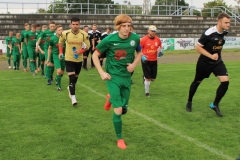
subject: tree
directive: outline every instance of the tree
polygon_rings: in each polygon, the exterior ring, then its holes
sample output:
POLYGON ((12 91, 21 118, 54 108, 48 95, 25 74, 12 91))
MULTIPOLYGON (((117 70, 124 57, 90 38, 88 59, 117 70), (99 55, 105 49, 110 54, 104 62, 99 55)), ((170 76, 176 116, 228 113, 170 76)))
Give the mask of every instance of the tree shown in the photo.
POLYGON ((202 4, 204 5, 204 9, 202 11, 202 16, 205 17, 217 17, 219 13, 223 13, 221 12, 226 11, 225 9, 229 10, 230 9, 226 4, 224 0, 213 0, 215 1, 211 1, 207 3, 202 4))
MULTIPOLYGON (((156 0, 154 5, 151 10, 151 14, 154 15, 175 15, 177 10, 181 8, 179 7, 185 6, 189 6, 189 4, 184 1, 186 0, 156 0)), ((188 8, 186 7, 187 8, 183 8, 182 12, 188 8)))
POLYGON ((47 11, 45 9, 41 8, 39 8, 37 12, 38 13, 47 13, 47 11))

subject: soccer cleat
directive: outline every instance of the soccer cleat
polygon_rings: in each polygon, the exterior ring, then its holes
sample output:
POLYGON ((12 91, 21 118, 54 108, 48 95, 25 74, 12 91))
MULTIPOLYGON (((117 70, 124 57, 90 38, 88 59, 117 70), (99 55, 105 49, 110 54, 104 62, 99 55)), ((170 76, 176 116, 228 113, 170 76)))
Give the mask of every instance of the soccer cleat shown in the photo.
POLYGON ((51 80, 48 80, 47 83, 47 85, 51 85, 51 80))
POLYGON ((57 91, 61 91, 62 90, 60 86, 59 88, 58 86, 57 91))
POLYGON ((69 98, 71 98, 71 95, 70 90, 68 85, 67 89, 69 94, 69 98))
POLYGON ((186 110, 187 112, 191 112, 192 110, 192 102, 187 102, 186 106, 186 110))
POLYGON ((222 115, 218 106, 215 106, 212 102, 210 105, 210 108, 214 110, 219 117, 222 117, 222 115))
POLYGON ((104 105, 104 108, 106 111, 110 110, 111 106, 111 103, 109 102, 110 96, 110 94, 107 94, 106 97, 106 101, 104 105))
POLYGON ((145 93, 146 98, 147 97, 150 97, 150 94, 149 93, 145 93))
POLYGON ((27 72, 26 68, 25 70, 24 68, 24 72, 27 72))
POLYGON ((11 69, 11 66, 7 67, 10 69, 11 69))
POLYGON ((118 148, 122 149, 126 149, 127 147, 124 141, 124 139, 119 139, 117 142, 117 144, 118 148))
POLYGON ((78 104, 78 103, 75 98, 71 98, 72 100, 72 105, 75 106, 78 104))

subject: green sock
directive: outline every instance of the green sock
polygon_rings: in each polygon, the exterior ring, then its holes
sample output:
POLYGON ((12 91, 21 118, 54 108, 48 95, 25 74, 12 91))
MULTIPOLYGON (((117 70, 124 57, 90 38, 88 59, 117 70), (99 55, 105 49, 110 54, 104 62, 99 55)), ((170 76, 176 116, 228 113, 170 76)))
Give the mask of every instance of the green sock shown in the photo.
POLYGON ((8 65, 11 66, 10 59, 9 57, 8 61, 8 65))
POLYGON ((60 87, 61 89, 61 77, 63 76, 59 75, 56 75, 56 80, 59 88, 60 87))
POLYGON ((46 66, 46 75, 48 80, 51 80, 51 67, 50 66, 46 66))
POLYGON ((17 64, 17 69, 19 69, 20 65, 20 61, 18 61, 17 64))
POLYGON ((16 62, 12 63, 14 64, 14 68, 16 68, 16 62))
POLYGON ((43 73, 44 70, 44 64, 41 64, 41 69, 43 73))
POLYGON ((51 65, 51 77, 53 77, 54 69, 53 65, 52 67, 51 65))
POLYGON ((117 139, 122 139, 123 138, 122 133, 122 122, 121 115, 117 115, 114 111, 113 116, 113 123, 116 135, 117 135, 117 139))

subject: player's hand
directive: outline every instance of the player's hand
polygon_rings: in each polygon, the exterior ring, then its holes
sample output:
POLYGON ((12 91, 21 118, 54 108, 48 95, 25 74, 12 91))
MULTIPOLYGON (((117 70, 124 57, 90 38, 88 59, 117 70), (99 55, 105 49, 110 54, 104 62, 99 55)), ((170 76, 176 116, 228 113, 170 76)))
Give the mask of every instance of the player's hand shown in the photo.
POLYGON ((107 72, 102 72, 100 75, 103 81, 104 80, 110 80, 111 78, 110 74, 106 73, 107 72))
POLYGON ((92 47, 92 51, 96 50, 95 49, 95 47, 92 47))
POLYGON ((40 51, 42 55, 44 55, 44 51, 40 51))
POLYGON ((63 53, 59 53, 58 57, 61 61, 63 57, 63 53))
POLYGON ((36 52, 38 52, 38 48, 36 46, 35 51, 36 52))
POLYGON ((218 60, 218 56, 219 57, 217 53, 216 53, 212 55, 211 54, 211 59, 214 60, 218 60))
POLYGON ((128 72, 133 72, 135 68, 135 65, 134 65, 130 63, 126 64, 128 65, 127 68, 128 72))

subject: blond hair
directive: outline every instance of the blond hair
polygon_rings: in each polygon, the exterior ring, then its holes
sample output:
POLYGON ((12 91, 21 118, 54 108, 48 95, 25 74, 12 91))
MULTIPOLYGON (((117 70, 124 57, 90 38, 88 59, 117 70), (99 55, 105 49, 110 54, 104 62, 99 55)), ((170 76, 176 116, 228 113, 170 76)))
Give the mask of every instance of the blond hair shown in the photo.
MULTIPOLYGON (((114 26, 115 30, 120 30, 121 24, 124 23, 132 23, 132 21, 131 17, 125 14, 121 14, 117 16, 116 16, 114 20, 114 24, 115 28, 114 26)), ((133 29, 131 26, 131 31, 133 31, 133 29)))

